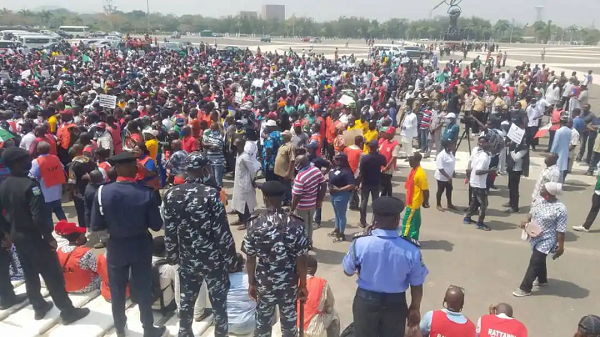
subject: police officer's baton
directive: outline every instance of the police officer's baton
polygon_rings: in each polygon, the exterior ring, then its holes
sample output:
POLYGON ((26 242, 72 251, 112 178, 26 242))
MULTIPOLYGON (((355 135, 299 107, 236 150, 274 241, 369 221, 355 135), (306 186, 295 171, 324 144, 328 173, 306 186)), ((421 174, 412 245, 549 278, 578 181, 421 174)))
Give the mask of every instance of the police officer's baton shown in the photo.
POLYGON ((304 300, 300 300, 300 314, 299 312, 300 317, 299 322, 300 320, 299 329, 299 337, 303 337, 304 335, 304 306, 305 302, 304 300))

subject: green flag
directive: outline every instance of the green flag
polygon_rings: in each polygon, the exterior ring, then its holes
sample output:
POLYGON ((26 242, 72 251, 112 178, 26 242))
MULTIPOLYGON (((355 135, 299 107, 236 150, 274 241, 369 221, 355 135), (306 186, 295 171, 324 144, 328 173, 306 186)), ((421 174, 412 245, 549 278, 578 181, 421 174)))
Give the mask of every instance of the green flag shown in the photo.
POLYGON ((85 54, 82 55, 82 60, 84 63, 91 62, 91 59, 85 54))

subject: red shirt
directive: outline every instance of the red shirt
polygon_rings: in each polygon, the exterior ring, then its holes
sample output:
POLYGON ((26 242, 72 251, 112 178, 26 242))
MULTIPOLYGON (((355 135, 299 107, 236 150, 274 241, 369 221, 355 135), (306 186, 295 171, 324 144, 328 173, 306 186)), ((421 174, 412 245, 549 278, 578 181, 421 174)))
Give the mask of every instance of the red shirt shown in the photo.
POLYGON ((187 136, 182 139, 182 149, 188 153, 194 152, 194 151, 198 150, 198 148, 197 139, 192 136, 187 136))
POLYGON ((521 337, 527 337, 528 333, 527 329, 524 324, 515 319, 505 318, 499 317, 495 315, 485 315, 480 318, 480 337, 508 336, 521 337))

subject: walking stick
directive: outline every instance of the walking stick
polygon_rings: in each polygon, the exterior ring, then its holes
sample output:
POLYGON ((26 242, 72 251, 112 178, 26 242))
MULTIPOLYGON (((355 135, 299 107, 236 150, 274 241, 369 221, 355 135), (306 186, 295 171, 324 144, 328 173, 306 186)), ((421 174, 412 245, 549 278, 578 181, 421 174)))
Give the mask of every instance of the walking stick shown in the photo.
POLYGON ((304 300, 300 300, 300 319, 299 333, 299 337, 303 337, 304 335, 304 300))

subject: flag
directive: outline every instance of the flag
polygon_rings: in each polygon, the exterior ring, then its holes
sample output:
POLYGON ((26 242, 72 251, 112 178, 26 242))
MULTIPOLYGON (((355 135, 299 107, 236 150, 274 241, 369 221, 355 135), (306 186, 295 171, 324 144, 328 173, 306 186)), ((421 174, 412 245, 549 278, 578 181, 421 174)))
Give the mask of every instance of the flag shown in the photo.
POLYGON ((545 136, 550 128, 551 128, 552 124, 553 123, 548 123, 548 124, 539 129, 536 133, 534 137, 535 138, 540 138, 545 136))
POLYGON ((82 55, 82 60, 84 63, 91 62, 91 59, 85 54, 82 55))

